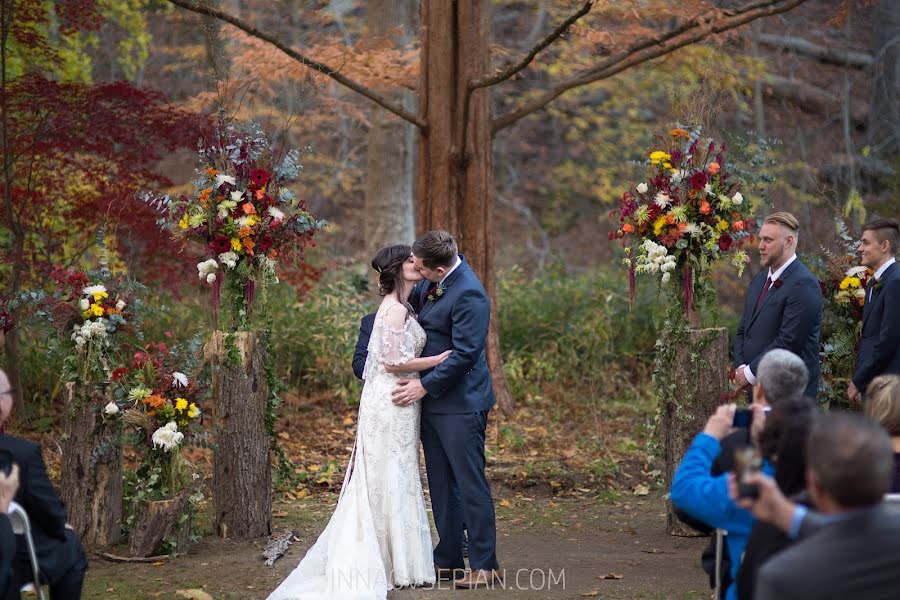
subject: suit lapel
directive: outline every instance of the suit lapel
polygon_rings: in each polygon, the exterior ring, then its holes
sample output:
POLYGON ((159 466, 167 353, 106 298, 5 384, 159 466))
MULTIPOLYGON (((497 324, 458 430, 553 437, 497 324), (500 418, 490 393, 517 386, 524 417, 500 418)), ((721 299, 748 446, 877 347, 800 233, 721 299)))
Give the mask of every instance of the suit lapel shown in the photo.
MULTIPOLYGON (((748 330, 756 319, 758 315, 762 313, 773 296, 778 293, 787 281, 797 270, 799 266, 799 258, 787 267, 780 277, 773 281, 771 286, 758 309, 753 314, 747 326, 748 330), (777 287, 776 282, 781 282, 777 287)), ((763 288, 765 284, 763 281, 763 288)), ((762 288, 761 286, 760 293, 762 288)))
MULTIPOLYGON (((446 294, 448 289, 461 275, 464 269, 469 269, 464 257, 460 255, 461 262, 459 266, 442 282, 441 286, 444 290, 444 293, 440 298, 436 297, 434 301, 427 301, 427 293, 424 297, 422 307, 419 314, 420 321, 431 308, 435 304, 441 300, 446 294)), ((430 289, 430 285, 424 289, 429 289, 430 289)))
MULTIPOLYGON (((873 289, 871 293, 871 299, 870 301, 868 289, 866 295, 866 300, 864 304, 863 329, 864 328, 869 317, 872 314, 875 303, 879 298, 880 294, 878 290, 873 289)), ((886 281, 894 276, 897 271, 897 264, 895 263, 886 269, 879 281, 882 285, 886 281)))

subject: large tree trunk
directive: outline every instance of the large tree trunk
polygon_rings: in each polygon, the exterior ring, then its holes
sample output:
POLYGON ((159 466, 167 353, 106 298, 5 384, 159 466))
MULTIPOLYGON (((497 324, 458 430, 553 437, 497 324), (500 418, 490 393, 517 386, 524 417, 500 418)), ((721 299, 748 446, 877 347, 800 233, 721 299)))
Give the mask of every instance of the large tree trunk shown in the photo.
MULTIPOLYGON (((415 151, 417 135, 415 126, 380 108, 372 107, 368 140, 365 205, 365 249, 370 254, 384 246, 402 243, 411 243, 415 236, 415 151)), ((369 36, 376 40, 383 39, 402 25, 402 35, 391 36, 394 43, 401 46, 412 40, 418 24, 418 0, 372 0, 367 6, 369 36)), ((412 91, 400 88, 376 90, 414 113, 417 99, 412 91)))
MULTIPOLYGON (((483 88, 469 95, 466 82, 490 71, 490 34, 489 3, 485 0, 460 0, 456 2, 427 2, 422 5, 422 48, 419 115, 428 125, 428 132, 419 136, 418 195, 419 199, 418 230, 446 229, 455 235, 470 265, 482 280, 491 298, 496 300, 496 285, 493 240, 493 201, 491 103, 490 88, 483 88)), ((492 302, 487 354, 499 407, 507 414, 513 407, 499 349, 496 302, 492 302)))
POLYGON ((223 332, 216 330, 206 348, 204 357, 215 367, 213 376, 214 396, 214 424, 216 447, 212 487, 214 506, 214 529, 223 537, 251 538, 270 535, 272 518, 271 441, 265 426, 265 421, 269 391, 265 371, 265 349, 259 332, 239 332, 231 339, 223 332), (230 356, 240 356, 236 362, 230 356))
MULTIPOLYGON (((727 389, 728 355, 728 334, 725 328, 689 329, 688 338, 674 348, 673 365, 662 365, 671 368, 662 375, 667 380, 660 385, 667 386, 672 381, 675 387, 667 397, 663 409, 662 431, 665 445, 665 475, 666 489, 670 489, 674 473, 695 436, 702 430, 707 419, 721 402, 722 393, 727 389)), ((667 521, 667 530, 671 535, 698 536, 696 531, 680 521, 674 513, 671 502, 668 502, 667 521)))
POLYGON ((895 0, 881 0, 873 13, 875 29, 872 39, 872 51, 875 58, 873 73, 873 90, 868 131, 875 155, 889 160, 900 153, 900 4, 895 0))
POLYGON ((66 415, 64 428, 66 439, 63 443, 60 492, 67 508, 69 522, 87 547, 91 548, 115 544, 120 540, 123 496, 123 468, 121 439, 121 419, 108 419, 105 423, 100 409, 112 399, 104 388, 96 384, 80 385, 69 383, 65 389, 66 415))
POLYGON ((179 520, 188 505, 190 494, 186 489, 174 497, 166 500, 148 502, 134 523, 129 540, 129 550, 132 557, 147 557, 157 554, 164 541, 174 532, 176 536, 175 543, 177 549, 183 553, 189 538, 189 527, 190 521, 186 522, 187 526, 180 525, 179 520))

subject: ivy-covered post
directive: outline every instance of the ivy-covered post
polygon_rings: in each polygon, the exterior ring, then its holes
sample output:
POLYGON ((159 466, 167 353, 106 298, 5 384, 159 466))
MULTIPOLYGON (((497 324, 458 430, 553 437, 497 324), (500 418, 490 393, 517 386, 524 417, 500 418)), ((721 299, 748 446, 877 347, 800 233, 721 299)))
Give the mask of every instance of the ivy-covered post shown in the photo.
POLYGON ((214 529, 223 537, 258 537, 271 534, 272 504, 271 449, 272 441, 266 426, 269 392, 265 366, 266 350, 262 334, 257 331, 243 331, 233 335, 216 330, 207 346, 205 353, 206 359, 213 367, 214 404, 213 411, 216 445, 212 486, 214 505, 214 529))
POLYGON ((63 446, 61 470, 61 493, 67 508, 69 522, 87 547, 93 548, 115 544, 120 540, 123 509, 122 423, 118 418, 104 418, 103 409, 111 400, 107 387, 101 384, 78 384, 70 381, 65 387, 66 417, 64 427, 66 440, 63 446))
MULTIPOLYGON (((658 356, 658 375, 664 375, 667 384, 661 385, 662 430, 664 439, 666 489, 671 489, 673 475, 693 439, 703 428, 707 419, 721 402, 722 395, 728 388, 728 366, 729 358, 727 329, 723 328, 694 329, 682 326, 673 329, 664 340, 658 356)), ((667 514, 667 532, 672 535, 691 536, 697 535, 696 531, 679 520, 668 501, 667 514)))

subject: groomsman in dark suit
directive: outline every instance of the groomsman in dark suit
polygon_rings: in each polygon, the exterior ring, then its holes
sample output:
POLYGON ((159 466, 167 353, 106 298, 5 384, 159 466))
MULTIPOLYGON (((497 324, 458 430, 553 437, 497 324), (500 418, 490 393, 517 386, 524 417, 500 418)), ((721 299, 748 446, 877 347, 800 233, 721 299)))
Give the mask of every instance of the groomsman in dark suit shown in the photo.
POLYGON ((862 332, 855 370, 848 392, 848 400, 859 402, 869 383, 875 377, 882 374, 900 374, 900 267, 896 266, 895 256, 900 246, 900 226, 895 219, 877 219, 864 225, 859 248, 862 265, 873 269, 875 275, 867 282, 862 332))
POLYGON ((776 348, 784 348, 799 356, 805 363, 809 372, 809 380, 805 395, 815 398, 820 371, 819 342, 822 315, 823 299, 818 280, 798 259, 796 253, 799 230, 799 223, 795 216, 786 212, 777 212, 767 216, 759 233, 759 249, 762 267, 768 267, 753 278, 746 294, 744 311, 734 339, 734 357, 737 383, 742 387, 754 385, 759 363, 765 353, 776 348))

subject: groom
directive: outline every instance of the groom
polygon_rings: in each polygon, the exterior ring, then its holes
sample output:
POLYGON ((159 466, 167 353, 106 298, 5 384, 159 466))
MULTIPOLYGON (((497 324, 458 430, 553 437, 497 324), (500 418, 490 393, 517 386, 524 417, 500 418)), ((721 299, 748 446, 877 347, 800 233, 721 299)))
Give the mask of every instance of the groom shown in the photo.
POLYGON ((465 568, 461 544, 464 523, 467 530, 470 571, 453 583, 458 588, 488 587, 500 578, 497 570, 495 513, 490 487, 486 478, 484 446, 488 412, 495 402, 485 355, 490 309, 490 302, 483 286, 458 251, 456 242, 447 231, 430 231, 412 245, 414 264, 425 279, 412 292, 411 301, 418 303, 419 322, 428 336, 422 355, 429 356, 452 350, 448 359, 431 371, 423 372, 421 379, 402 380, 393 394, 394 404, 404 406, 423 399, 421 433, 435 524, 440 538, 433 554, 437 577, 446 580, 465 568))

